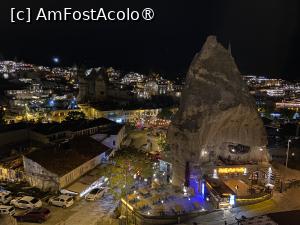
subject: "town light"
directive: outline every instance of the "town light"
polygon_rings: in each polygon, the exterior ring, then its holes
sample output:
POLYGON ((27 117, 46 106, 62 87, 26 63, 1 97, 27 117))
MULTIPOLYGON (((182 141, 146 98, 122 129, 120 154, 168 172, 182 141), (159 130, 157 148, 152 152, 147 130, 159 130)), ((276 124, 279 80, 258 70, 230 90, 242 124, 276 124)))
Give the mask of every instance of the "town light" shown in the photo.
POLYGON ((217 169, 214 169, 213 172, 213 177, 214 179, 218 179, 217 169))

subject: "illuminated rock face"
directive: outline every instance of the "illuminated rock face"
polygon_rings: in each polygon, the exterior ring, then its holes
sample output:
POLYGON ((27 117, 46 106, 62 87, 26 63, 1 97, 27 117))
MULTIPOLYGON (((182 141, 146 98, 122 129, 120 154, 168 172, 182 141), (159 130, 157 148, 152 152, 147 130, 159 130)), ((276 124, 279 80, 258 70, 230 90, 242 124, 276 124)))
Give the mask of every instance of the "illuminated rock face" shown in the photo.
POLYGON ((250 95, 246 85, 243 80, 230 52, 218 43, 215 36, 209 36, 202 49, 194 58, 191 64, 187 74, 185 87, 182 96, 179 110, 172 122, 168 132, 168 139, 171 149, 170 160, 173 166, 173 182, 176 186, 184 184, 186 173, 186 165, 196 165, 203 166, 216 163, 221 159, 226 162, 245 163, 253 161, 267 161, 268 159, 265 147, 267 143, 266 133, 262 122, 257 110, 254 100, 250 95))

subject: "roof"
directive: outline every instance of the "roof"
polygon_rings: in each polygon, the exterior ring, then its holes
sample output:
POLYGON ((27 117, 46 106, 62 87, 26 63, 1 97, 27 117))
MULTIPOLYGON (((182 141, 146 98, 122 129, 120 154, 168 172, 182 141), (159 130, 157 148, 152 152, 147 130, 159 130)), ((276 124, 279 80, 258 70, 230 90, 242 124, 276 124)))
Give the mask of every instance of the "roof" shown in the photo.
POLYGON ((139 110, 164 108, 169 107, 178 107, 178 102, 173 99, 172 97, 168 96, 153 96, 151 99, 140 101, 134 99, 128 100, 124 100, 116 98, 110 99, 106 101, 101 101, 93 103, 90 103, 91 107, 95 108, 95 109, 103 111, 122 110, 139 110))
POLYGON ((59 195, 57 198, 65 200, 69 200, 68 199, 72 198, 72 196, 66 195, 59 195))
POLYGON ((105 118, 100 118, 93 120, 89 120, 83 119, 72 121, 65 121, 61 123, 55 123, 57 122, 51 123, 47 123, 43 124, 43 123, 36 125, 33 129, 33 131, 47 135, 60 132, 68 131, 72 131, 74 132, 94 127, 99 127, 100 125, 103 129, 103 132, 110 132, 108 131, 116 132, 115 128, 120 130, 119 126, 121 126, 115 122, 105 118))
POLYGON ((28 201, 29 202, 33 200, 35 198, 30 196, 25 196, 19 199, 21 200, 28 201))
POLYGON ((0 124, 0 133, 2 133, 12 131, 23 129, 27 129, 28 128, 33 124, 22 122, 18 123, 16 123, 8 124, 4 125, 0 124))
POLYGON ((75 169, 86 162, 105 152, 109 150, 109 148, 97 141, 87 136, 81 136, 73 139, 69 142, 63 144, 50 146, 43 149, 37 150, 33 152, 26 155, 25 157, 29 158, 43 167, 47 170, 59 176, 62 176, 75 169))

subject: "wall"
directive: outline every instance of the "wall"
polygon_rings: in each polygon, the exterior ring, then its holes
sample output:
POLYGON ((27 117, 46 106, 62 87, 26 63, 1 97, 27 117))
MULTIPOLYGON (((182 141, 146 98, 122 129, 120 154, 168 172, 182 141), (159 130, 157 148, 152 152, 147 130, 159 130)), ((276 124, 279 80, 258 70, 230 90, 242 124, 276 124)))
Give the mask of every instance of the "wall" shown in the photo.
POLYGON ((116 150, 120 149, 121 145, 122 142, 126 134, 125 133, 125 126, 123 126, 119 131, 117 135, 111 135, 103 140, 102 143, 106 146, 113 149, 118 149, 116 150))
MULTIPOLYGON (((128 215, 128 220, 129 224, 140 225, 151 225, 155 224, 159 225, 174 224, 180 224, 183 222, 199 216, 208 214, 210 212, 206 211, 196 211, 179 215, 167 216, 157 216, 145 215, 141 213, 136 209, 132 210, 134 209, 126 206, 122 200, 121 202, 121 215, 125 216, 128 215)), ((124 221, 121 221, 121 224, 126 224, 126 218, 124 218, 124 221)))
POLYGON ((24 156, 23 155, 23 160, 24 168, 27 180, 31 186, 37 187, 43 190, 49 190, 54 191, 58 190, 59 186, 59 182, 58 177, 56 174, 52 173, 44 168, 42 166, 28 158, 24 156))
POLYGON ((60 189, 65 187, 89 171, 94 168, 101 163, 102 159, 105 157, 105 153, 103 153, 98 156, 92 159, 78 167, 70 172, 59 178, 59 187, 60 189))

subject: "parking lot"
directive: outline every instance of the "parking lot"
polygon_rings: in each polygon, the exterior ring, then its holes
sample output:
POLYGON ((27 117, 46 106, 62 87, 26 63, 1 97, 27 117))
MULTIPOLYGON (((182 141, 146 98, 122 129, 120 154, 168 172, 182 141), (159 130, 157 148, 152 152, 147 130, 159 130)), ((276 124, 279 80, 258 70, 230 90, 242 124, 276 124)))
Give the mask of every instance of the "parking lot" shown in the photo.
MULTIPOLYGON (((118 221, 116 219, 110 218, 117 203, 113 199, 111 195, 105 195, 103 198, 95 201, 89 202, 84 199, 77 200, 71 207, 65 209, 53 206, 48 205, 47 203, 43 202, 43 207, 50 209, 51 213, 49 219, 42 224, 49 225, 80 225, 85 224, 89 225, 114 224, 118 224, 118 221)), ((31 223, 26 222, 22 223, 17 223, 24 225, 32 225, 37 223, 31 223)))

